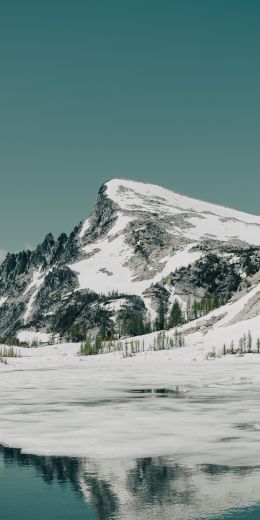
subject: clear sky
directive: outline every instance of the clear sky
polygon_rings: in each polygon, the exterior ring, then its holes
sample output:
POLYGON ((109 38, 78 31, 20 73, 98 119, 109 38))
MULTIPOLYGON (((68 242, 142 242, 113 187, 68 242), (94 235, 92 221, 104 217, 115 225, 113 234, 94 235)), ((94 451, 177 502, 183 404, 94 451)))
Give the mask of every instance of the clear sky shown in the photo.
POLYGON ((157 183, 184 193, 259 214, 260 171, 260 1, 255 0, 11 0, 1 2, 0 11, 0 227, 0 249, 15 250, 39 243, 47 232, 70 232, 77 223, 91 211, 100 184, 111 177, 125 177, 157 183))

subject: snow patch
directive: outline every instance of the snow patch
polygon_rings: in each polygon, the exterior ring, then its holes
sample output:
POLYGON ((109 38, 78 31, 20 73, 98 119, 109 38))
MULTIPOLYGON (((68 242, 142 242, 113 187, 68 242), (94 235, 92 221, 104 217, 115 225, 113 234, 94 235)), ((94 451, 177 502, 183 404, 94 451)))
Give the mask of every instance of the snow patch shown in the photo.
POLYGON ((82 238, 83 238, 83 237, 90 227, 91 223, 89 218, 85 220, 83 224, 80 232, 79 233, 79 237, 82 238))
POLYGON ((7 300, 7 297, 1 297, 0 300, 0 307, 4 305, 4 304, 7 300))
POLYGON ((166 264, 162 271, 155 276, 151 282, 156 283, 160 281, 171 273, 174 272, 181 267, 186 267, 201 258, 204 255, 200 252, 190 250, 197 244, 193 243, 173 255, 168 255, 160 260, 160 263, 165 263, 166 264))
POLYGON ((29 284, 24 292, 25 296, 32 288, 36 287, 36 288, 32 294, 27 304, 27 307, 25 312, 23 318, 25 324, 27 323, 32 310, 33 304, 40 288, 43 283, 45 278, 47 275, 52 269, 49 269, 44 275, 41 271, 41 269, 38 270, 33 272, 32 278, 33 278, 30 284, 29 284))

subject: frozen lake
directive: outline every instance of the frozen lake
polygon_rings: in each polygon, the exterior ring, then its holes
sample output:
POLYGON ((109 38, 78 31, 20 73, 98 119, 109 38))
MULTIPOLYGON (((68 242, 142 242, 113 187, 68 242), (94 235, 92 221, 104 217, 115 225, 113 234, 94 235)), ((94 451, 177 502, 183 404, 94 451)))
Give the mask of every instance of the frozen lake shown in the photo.
POLYGON ((254 354, 238 358, 231 356, 206 362, 200 351, 189 348, 144 353, 125 359, 118 353, 81 358, 76 355, 78 345, 62 345, 23 350, 21 358, 8 359, 8 365, 0 364, 0 443, 21 449, 25 452, 42 455, 67 456, 101 459, 120 458, 138 458, 173 455, 179 464, 212 464, 232 466, 245 466, 260 465, 259 446, 260 416, 260 355, 254 354))
POLYGON ((202 351, 189 348, 143 353, 132 358, 123 358, 119 353, 81 358, 77 354, 78 345, 62 345, 23 350, 21 358, 8 359, 8 365, 0 364, 0 443, 11 447, 1 448, 0 467, 0 508, 5 520, 34 520, 36 509, 39 520, 47 519, 148 520, 181 520, 224 519, 251 520, 259 518, 260 484, 259 432, 260 426, 260 356, 252 354, 237 358, 233 356, 207 361, 202 351))

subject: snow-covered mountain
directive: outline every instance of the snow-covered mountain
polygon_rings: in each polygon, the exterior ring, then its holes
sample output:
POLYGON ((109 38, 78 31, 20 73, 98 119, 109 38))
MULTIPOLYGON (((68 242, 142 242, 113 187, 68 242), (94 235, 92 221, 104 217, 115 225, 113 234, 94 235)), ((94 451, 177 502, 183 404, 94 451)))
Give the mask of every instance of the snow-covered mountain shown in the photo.
MULTIPOLYGON (((158 186, 129 180, 113 179, 102 185, 90 217, 80 223, 68 237, 64 232, 56 241, 50 233, 35 250, 7 255, 0 267, 0 336, 7 337, 18 333, 22 338, 37 331, 45 335, 51 332, 63 335, 69 332, 90 329, 98 329, 104 323, 107 330, 122 319, 128 319, 129 312, 154 321, 160 300, 164 302, 166 314, 176 297, 184 309, 193 300, 199 301, 208 294, 226 304, 232 296, 237 298, 249 287, 259 287, 255 277, 260 268, 260 217, 190 198, 158 186)), ((257 314, 257 304, 253 303, 257 314)))

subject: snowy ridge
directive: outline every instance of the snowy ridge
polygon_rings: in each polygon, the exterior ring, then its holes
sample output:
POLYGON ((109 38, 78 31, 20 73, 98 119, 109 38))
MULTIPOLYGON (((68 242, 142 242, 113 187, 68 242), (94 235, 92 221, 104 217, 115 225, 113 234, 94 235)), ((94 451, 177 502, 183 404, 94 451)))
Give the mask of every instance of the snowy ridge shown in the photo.
MULTIPOLYGON (((105 196, 113 202, 117 207, 115 223, 105 237, 83 248, 83 252, 90 258, 69 265, 78 275, 80 289, 89 288, 98 292, 107 292, 117 289, 122 291, 141 295, 144 290, 181 266, 186 266, 199 258, 202 254, 191 250, 203 239, 209 239, 233 242, 240 241, 249 244, 260 245, 260 217, 189 198, 158 186, 129 180, 113 179, 104 185, 105 196), (136 280, 136 272, 131 265, 131 261, 135 252, 129 244, 127 229, 131 222, 136 223, 135 232, 145 229, 147 216, 153 217, 155 213, 160 217, 166 230, 175 242, 186 240, 188 246, 180 244, 178 252, 170 243, 168 254, 161 257, 158 250, 157 271, 155 275, 153 263, 147 265, 146 277, 142 281, 136 280)), ((83 223, 79 236, 87 235, 90 228, 90 220, 88 219, 83 223)), ((137 245, 142 245, 141 239, 137 245)))
MULTIPOLYGON (((151 211, 156 208, 166 213, 175 214, 194 212, 198 214, 205 214, 206 219, 211 215, 235 221, 236 219, 241 223, 255 225, 255 233, 260 224, 260 217, 235 210, 222 206, 194 199, 177 193, 171 190, 156 185, 144 183, 136 181, 117 179, 113 179, 105 184, 107 191, 107 196, 119 206, 121 210, 136 211, 140 209, 146 211, 151 211)), ((215 230, 214 228, 211 230, 214 235, 215 230)), ((239 235, 241 240, 241 229, 239 235)), ((256 236, 253 238, 256 240, 256 236)))
MULTIPOLYGON (((214 229, 214 223, 218 221, 210 217, 216 217, 229 221, 228 226, 224 226, 227 232, 226 238, 233 238, 237 230, 240 241, 244 232, 243 225, 247 225, 246 229, 253 230, 252 237, 256 244, 260 244, 260 238, 258 237, 260 225, 260 216, 253 215, 226 207, 203 201, 194 199, 157 185, 122 179, 112 179, 104 184, 103 187, 106 197, 115 203, 118 210, 129 213, 161 211, 159 212, 163 214, 176 215, 194 213, 191 217, 196 217, 213 223, 213 228, 209 229, 213 235, 218 230, 214 229), (236 230, 236 220, 242 225, 242 229, 236 230)), ((80 233, 81 238, 90 227, 89 217, 82 225, 80 233)), ((199 237, 204 232, 202 223, 197 222, 198 229, 197 233, 199 237)), ((251 235, 246 238, 251 241, 251 235)), ((218 237, 223 240, 223 235, 218 237)))

